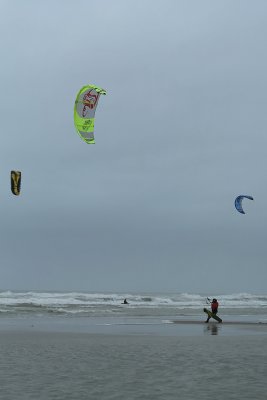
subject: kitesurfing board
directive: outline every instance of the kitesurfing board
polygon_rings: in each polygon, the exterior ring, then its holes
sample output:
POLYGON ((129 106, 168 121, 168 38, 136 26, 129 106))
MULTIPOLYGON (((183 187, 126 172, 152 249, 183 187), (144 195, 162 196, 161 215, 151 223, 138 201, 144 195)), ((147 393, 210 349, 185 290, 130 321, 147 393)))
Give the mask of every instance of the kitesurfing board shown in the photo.
POLYGON ((208 309, 204 308, 203 311, 208 314, 208 315, 210 318, 214 318, 216 320, 221 323, 222 321, 221 317, 220 319, 216 314, 214 314, 210 311, 208 309))

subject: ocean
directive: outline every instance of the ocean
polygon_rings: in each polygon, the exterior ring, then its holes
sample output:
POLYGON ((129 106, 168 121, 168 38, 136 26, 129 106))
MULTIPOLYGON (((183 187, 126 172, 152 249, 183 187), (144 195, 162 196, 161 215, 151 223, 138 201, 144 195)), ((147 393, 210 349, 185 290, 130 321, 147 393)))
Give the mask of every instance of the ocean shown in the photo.
MULTIPOLYGON (((167 294, 157 293, 153 294, 135 293, 96 293, 74 292, 40 292, 32 291, 22 292, 4 291, 0 293, 0 317, 9 316, 32 316, 41 317, 49 315, 61 316, 73 318, 78 317, 152 317, 159 318, 168 316, 177 317, 183 317, 202 318, 203 307, 209 307, 206 295, 185 293, 167 294), (125 297, 129 304, 127 305, 122 304, 125 297)), ((227 317, 234 316, 252 318, 256 315, 258 319, 267 322, 267 294, 257 295, 245 293, 240 293, 236 294, 217 294, 216 297, 220 303, 219 313, 227 317)))
POLYGON ((239 294, 216 295, 220 305, 219 314, 223 320, 222 325, 215 322, 204 323, 206 316, 203 312, 203 307, 208 307, 206 297, 200 294, 84 293, 16 292, 6 291, 0 293, 0 400, 88 400, 175 400, 205 400, 211 396, 217 400, 266 400, 267 378, 267 295, 239 294), (121 304, 125 297, 129 301, 128 305, 121 304))

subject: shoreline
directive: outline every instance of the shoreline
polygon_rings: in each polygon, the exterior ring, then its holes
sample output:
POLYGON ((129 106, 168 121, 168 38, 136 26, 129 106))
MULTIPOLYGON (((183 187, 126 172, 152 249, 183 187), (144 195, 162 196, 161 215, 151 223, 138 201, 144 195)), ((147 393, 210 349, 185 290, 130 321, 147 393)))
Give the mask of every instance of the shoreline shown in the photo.
POLYGON ((201 336, 210 335, 227 336, 250 335, 267 335, 267 323, 257 321, 227 320, 221 323, 213 320, 206 324, 204 320, 184 319, 176 319, 170 318, 166 319, 118 318, 116 317, 112 318, 96 317, 92 318, 82 317, 69 318, 59 317, 33 317, 11 317, 0 318, 0 335, 7 333, 14 334, 18 333, 22 334, 59 333, 98 335, 151 336, 201 336))

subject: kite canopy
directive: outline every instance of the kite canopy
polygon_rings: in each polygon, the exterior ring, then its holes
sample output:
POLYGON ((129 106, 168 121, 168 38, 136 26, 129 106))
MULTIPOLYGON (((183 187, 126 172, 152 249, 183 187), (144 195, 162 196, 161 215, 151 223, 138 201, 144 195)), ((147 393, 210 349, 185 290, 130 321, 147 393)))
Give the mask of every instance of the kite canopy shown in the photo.
POLYGON ((75 127, 77 131, 80 136, 86 143, 91 144, 95 144, 94 135, 94 125, 95 113, 97 106, 99 98, 101 94, 106 95, 106 91, 105 90, 94 85, 86 85, 88 86, 83 86, 77 94, 74 109, 74 121, 75 127))
POLYGON ((14 195, 18 195, 20 194, 21 180, 21 173, 20 171, 16 171, 12 170, 11 173, 11 190, 14 195))
POLYGON ((242 202, 244 198, 246 198, 250 200, 254 200, 252 196, 242 195, 240 195, 236 197, 235 202, 235 207, 240 213, 245 214, 245 213, 242 207, 242 202))

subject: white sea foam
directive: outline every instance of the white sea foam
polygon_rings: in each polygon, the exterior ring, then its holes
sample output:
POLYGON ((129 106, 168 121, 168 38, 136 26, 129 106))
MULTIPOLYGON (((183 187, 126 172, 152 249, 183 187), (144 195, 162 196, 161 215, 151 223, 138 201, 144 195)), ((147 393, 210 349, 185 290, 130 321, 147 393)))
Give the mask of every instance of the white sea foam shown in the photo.
MULTIPOLYGON (((180 312, 185 314, 197 311, 207 305, 207 297, 199 294, 181 293, 164 294, 122 293, 96 293, 74 292, 36 292, 32 291, 24 292, 19 292, 5 291, 0 293, 0 314, 15 313, 44 313, 49 312, 70 315, 79 315, 83 314, 94 315, 108 315, 112 314, 125 315, 148 315, 161 314, 166 315, 180 312), (129 305, 122 304, 124 298, 127 298, 129 305)), ((263 309, 267 310, 267 294, 257 295, 246 293, 238 293, 234 294, 226 294, 216 295, 220 304, 220 309, 243 309, 248 310, 263 309)))

